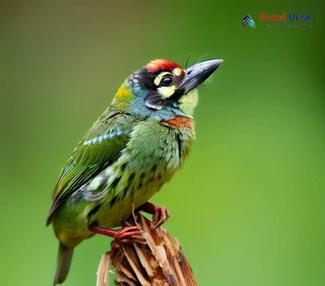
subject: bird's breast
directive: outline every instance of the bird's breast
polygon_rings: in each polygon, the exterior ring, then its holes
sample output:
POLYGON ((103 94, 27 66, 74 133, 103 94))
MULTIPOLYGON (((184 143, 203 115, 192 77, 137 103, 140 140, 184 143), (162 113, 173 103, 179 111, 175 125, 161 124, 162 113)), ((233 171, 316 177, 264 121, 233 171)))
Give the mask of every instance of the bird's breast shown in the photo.
POLYGON ((101 225, 108 227, 119 225, 120 221, 127 218, 132 212, 132 210, 147 202, 154 193, 159 190, 164 183, 170 180, 173 175, 182 164, 189 151, 195 133, 185 127, 175 128, 162 124, 156 121, 146 121, 138 124, 132 131, 129 142, 126 147, 121 153, 119 158, 114 164, 110 166, 100 175, 100 179, 93 179, 93 189, 96 189, 104 181, 103 177, 105 177, 105 188, 101 194, 102 197, 99 220, 101 225))

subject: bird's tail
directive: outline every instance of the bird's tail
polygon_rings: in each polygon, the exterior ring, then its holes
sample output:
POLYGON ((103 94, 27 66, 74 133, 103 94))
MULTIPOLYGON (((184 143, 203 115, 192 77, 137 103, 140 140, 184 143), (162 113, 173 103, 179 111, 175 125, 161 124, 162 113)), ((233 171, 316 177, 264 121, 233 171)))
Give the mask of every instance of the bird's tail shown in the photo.
POLYGON ((59 246, 57 261, 57 266, 55 275, 53 283, 53 286, 57 284, 61 284, 66 278, 69 271, 70 266, 73 254, 73 248, 67 247, 60 243, 59 246))

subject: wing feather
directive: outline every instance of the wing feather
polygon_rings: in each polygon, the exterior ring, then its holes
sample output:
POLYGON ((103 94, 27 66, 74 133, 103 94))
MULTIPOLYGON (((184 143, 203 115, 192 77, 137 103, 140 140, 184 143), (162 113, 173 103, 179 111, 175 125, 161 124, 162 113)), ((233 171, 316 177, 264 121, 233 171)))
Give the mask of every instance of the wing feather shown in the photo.
POLYGON ((134 124, 134 118, 128 114, 115 111, 107 111, 97 120, 89 130, 81 142, 77 146, 63 168, 60 174, 57 182, 53 190, 52 195, 53 202, 47 218, 47 225, 51 223, 53 216, 58 208, 66 199, 69 196, 94 177, 105 168, 112 163, 118 158, 120 151, 124 149, 129 139, 129 135, 134 124))

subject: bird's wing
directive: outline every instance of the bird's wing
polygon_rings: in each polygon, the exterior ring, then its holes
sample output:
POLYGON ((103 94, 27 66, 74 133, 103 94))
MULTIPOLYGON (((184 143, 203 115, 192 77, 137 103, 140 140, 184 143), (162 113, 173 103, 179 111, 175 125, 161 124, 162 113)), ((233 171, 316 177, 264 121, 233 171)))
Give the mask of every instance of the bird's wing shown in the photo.
POLYGON ((128 141, 135 119, 129 114, 113 111, 99 118, 89 130, 81 142, 77 146, 61 171, 59 178, 54 188, 52 195, 53 202, 48 215, 47 221, 47 225, 51 223, 53 215, 57 209, 67 197, 95 176, 106 167, 114 162, 119 155, 120 151, 124 149, 128 141))

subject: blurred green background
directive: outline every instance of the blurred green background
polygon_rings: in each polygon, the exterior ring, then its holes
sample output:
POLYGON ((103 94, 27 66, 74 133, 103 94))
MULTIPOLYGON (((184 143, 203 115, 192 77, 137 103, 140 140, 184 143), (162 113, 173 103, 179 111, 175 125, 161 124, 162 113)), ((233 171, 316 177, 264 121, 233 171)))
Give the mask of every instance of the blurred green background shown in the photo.
MULTIPOLYGON (((44 228, 45 219, 50 203, 50 194, 61 167, 85 131, 110 102, 115 91, 127 75, 154 58, 168 58, 182 63, 218 57, 226 60, 212 79, 201 88, 200 103, 196 111, 197 137, 190 157, 182 170, 152 201, 168 206, 172 216, 166 226, 179 240, 193 268, 200 285, 325 286, 325 195, 324 30, 324 3, 320 1, 275 1, 264 5, 262 1, 222 2, 206 1, 0 1, 0 39, 1 147, 0 254, 0 285, 51 285, 56 261, 57 242, 51 228, 44 228), (300 28, 275 30, 262 28, 258 20, 258 12, 277 13, 291 12, 312 14, 312 28, 300 28), (247 12, 256 19, 257 29, 240 28, 240 22, 247 12)), ((95 275, 100 256, 109 247, 109 240, 98 236, 78 246, 66 285, 95 285, 95 275)))

